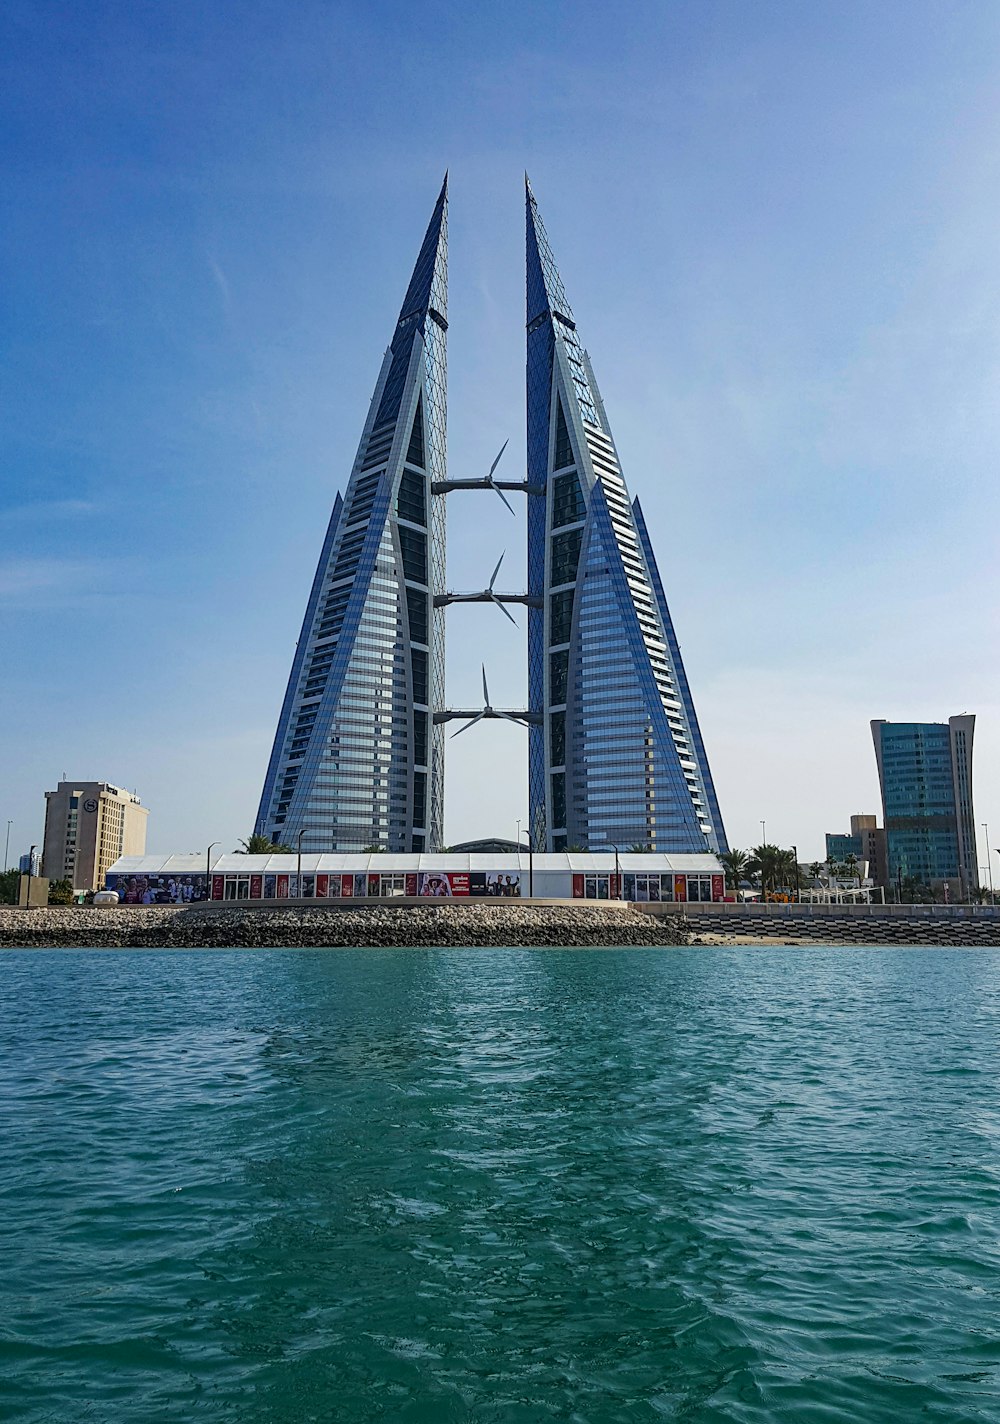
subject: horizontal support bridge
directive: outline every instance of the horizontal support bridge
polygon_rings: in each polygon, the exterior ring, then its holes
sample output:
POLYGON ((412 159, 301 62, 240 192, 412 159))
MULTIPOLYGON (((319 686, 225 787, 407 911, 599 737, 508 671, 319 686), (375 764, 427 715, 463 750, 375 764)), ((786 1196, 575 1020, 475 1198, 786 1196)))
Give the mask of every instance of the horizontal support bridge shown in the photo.
POLYGON ((505 490, 521 492, 531 495, 544 495, 546 487, 523 481, 500 481, 484 477, 479 479, 433 481, 431 487, 432 494, 438 495, 457 490, 505 490))
POLYGON ((434 607, 442 607, 456 603, 482 603, 491 602, 519 604, 532 608, 542 608, 544 604, 543 598, 525 593, 493 593, 489 589, 477 592, 450 592, 433 596, 434 607))
POLYGON ((535 726, 542 726, 544 714, 523 709, 496 709, 491 707, 486 709, 463 710, 449 709, 433 712, 433 724, 441 724, 452 720, 467 719, 499 719, 520 721, 535 726))

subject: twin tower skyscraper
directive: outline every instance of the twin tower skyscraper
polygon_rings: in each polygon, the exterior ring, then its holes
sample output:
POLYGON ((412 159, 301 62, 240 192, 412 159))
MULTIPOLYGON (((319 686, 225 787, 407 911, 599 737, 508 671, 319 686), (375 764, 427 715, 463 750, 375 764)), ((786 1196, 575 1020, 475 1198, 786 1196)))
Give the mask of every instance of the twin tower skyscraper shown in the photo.
POLYGON ((303 620, 260 802, 256 831, 308 851, 359 851, 372 845, 400 853, 436 851, 443 841, 447 722, 504 717, 525 725, 528 745, 528 825, 538 851, 644 847, 663 852, 725 851, 727 844, 709 766, 666 599, 639 501, 629 499, 605 410, 530 187, 526 182, 527 469, 524 477, 449 478, 446 453, 447 343, 447 178, 434 207, 377 383, 345 494, 336 497, 303 620), (457 601, 521 603, 527 614, 528 708, 493 709, 484 677, 484 708, 462 712, 445 705, 445 626, 447 606, 457 601), (453 594, 446 587, 446 502, 449 491, 481 489, 523 493, 527 500, 527 591, 520 594, 453 594))

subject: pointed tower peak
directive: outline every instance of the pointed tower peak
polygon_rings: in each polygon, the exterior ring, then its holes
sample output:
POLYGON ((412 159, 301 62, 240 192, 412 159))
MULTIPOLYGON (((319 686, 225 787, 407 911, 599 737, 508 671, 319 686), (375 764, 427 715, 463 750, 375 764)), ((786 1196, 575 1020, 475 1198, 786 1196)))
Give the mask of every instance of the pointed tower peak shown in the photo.
POLYGON ((528 324, 544 313, 557 314, 573 328, 573 315, 554 258, 527 173, 525 173, 526 209, 527 281, 527 308, 526 315, 528 324))
POLYGON ((415 316, 420 318, 421 329, 428 309, 432 308, 443 321, 447 316, 447 227, 448 175, 446 171, 413 271, 400 312, 397 330, 415 316))

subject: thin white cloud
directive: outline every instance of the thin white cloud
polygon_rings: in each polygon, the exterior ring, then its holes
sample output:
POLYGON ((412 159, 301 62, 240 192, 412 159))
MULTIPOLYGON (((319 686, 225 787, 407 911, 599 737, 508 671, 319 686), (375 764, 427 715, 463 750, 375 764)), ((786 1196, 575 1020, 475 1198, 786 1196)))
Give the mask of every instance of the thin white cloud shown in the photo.
POLYGON ((32 501, 6 509, 2 514, 2 520, 26 520, 42 518, 47 519, 70 518, 86 515, 95 512, 98 506, 90 501, 78 499, 61 499, 32 501))
POLYGON ((5 607, 43 602, 50 607, 54 599, 67 595, 75 596, 83 589, 90 590, 101 569, 100 565, 77 560, 64 560, 49 558, 16 558, 0 562, 0 595, 5 607))

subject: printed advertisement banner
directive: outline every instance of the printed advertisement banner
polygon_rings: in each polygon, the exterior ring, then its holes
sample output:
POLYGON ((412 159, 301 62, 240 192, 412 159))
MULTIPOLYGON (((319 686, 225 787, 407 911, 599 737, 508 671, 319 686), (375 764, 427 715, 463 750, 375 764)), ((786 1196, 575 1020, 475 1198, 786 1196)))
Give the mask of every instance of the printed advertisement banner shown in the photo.
POLYGON ((721 902, 724 898, 724 876, 720 874, 713 874, 711 878, 712 890, 712 902, 721 902))
POLYGON ((687 900, 687 880, 685 875, 675 875, 674 880, 674 897, 676 901, 682 902, 687 900))
POLYGON ((149 874, 139 875, 111 874, 106 877, 106 888, 117 892, 121 903, 130 905, 145 904, 185 904, 205 901, 208 897, 206 891, 206 876, 202 875, 181 875, 149 874))
POLYGON ((431 872, 420 873, 417 893, 421 896, 460 897, 490 897, 519 898, 521 894, 521 876, 519 872, 490 874, 479 872, 431 872))

